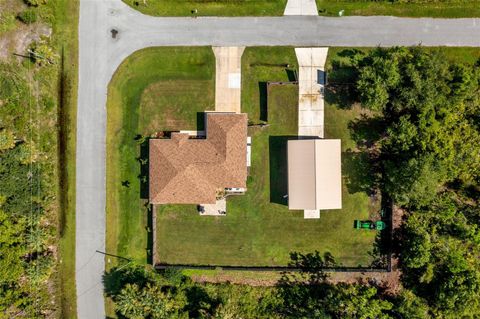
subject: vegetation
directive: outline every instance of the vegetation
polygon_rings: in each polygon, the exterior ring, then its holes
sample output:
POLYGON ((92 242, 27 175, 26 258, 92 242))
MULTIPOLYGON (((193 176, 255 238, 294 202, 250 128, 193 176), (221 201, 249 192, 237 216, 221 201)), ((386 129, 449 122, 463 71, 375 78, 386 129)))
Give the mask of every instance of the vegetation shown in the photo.
POLYGON ((164 0, 160 1, 154 0, 122 0, 127 4, 145 14, 160 16, 271 16, 269 15, 278 16, 283 15, 284 10, 287 0, 217 0, 213 1, 207 0, 183 0, 179 1, 173 0, 164 0))
MULTIPOLYGON (((162 262, 173 264, 228 265, 253 266, 284 266, 288 264, 292 251, 306 253, 316 250, 332 253, 344 266, 369 266, 373 259, 368 253, 372 251, 376 232, 356 232, 353 228, 354 219, 367 219, 369 211, 369 197, 364 193, 350 193, 345 189, 342 211, 323 211, 321 221, 315 222, 303 219, 303 211, 290 211, 283 196, 287 191, 286 168, 286 142, 297 135, 298 86, 294 85, 269 86, 268 91, 268 127, 250 127, 249 134, 252 138, 252 165, 245 195, 227 197, 227 217, 208 218, 199 215, 194 205, 161 205, 157 207, 157 255, 162 262), (342 219, 338 219, 338 214, 342 214, 342 219)), ((274 72, 267 72, 272 67, 259 67, 273 80, 280 80, 287 76, 284 68, 273 67, 274 72), (280 73, 280 78, 271 77, 274 73, 280 73)), ((264 48, 251 48, 246 51, 244 61, 248 70, 252 59, 258 59, 257 52, 267 52, 264 48)), ((251 71, 244 72, 245 81, 249 81, 258 85, 258 78, 254 78, 256 66, 251 71)), ((259 114, 258 99, 254 110, 248 119, 254 123, 261 121, 252 114, 259 114)), ((349 132, 345 122, 337 125, 338 129, 349 132)), ((352 115, 346 111, 338 112, 340 117, 352 115)), ((274 60, 272 53, 269 59, 264 62, 274 60)), ((291 52, 288 48, 279 52, 291 52)))
POLYGON ((367 53, 357 50, 345 50, 337 54, 341 57, 333 66, 337 76, 332 87, 340 88, 347 83, 355 83, 354 87, 346 91, 351 99, 360 101, 364 107, 380 112, 376 119, 355 123, 371 129, 373 122, 378 129, 359 139, 376 153, 382 173, 380 180, 383 189, 401 206, 408 211, 403 226, 398 233, 399 252, 405 277, 404 284, 415 295, 422 300, 421 307, 433 317, 475 317, 480 314, 479 297, 480 278, 479 203, 479 189, 480 129, 478 120, 480 113, 480 73, 476 64, 451 61, 439 50, 426 50, 415 48, 374 49, 367 53))
POLYGON ((359 15, 363 16, 380 15, 392 16, 415 17, 440 17, 449 18, 476 17, 480 17, 480 2, 477 0, 466 1, 462 0, 443 0, 439 1, 419 0, 383 0, 379 1, 365 0, 316 0, 318 10, 320 15, 338 16, 340 11, 345 15, 359 15))
MULTIPOLYGON (((323 318, 392 318, 388 315, 393 306, 393 302, 379 297, 379 291, 376 287, 357 284, 349 285, 345 284, 331 285, 324 280, 328 277, 318 269, 328 263, 317 254, 303 255, 295 264, 303 269, 300 275, 288 273, 283 275, 276 287, 256 287, 226 284, 197 284, 174 269, 168 269, 160 274, 143 267, 134 265, 126 265, 113 269, 105 275, 106 293, 116 301, 116 313, 127 318, 323 318)), ((406 313, 400 310, 399 314, 406 313)))
MULTIPOLYGON (((326 113, 327 132, 344 140, 345 153, 365 153, 360 163, 370 168, 358 176, 347 176, 347 189, 367 192, 373 185, 392 198, 406 212, 403 223, 395 234, 397 246, 393 248, 400 259, 403 289, 396 295, 387 294, 378 283, 348 284, 329 284, 321 268, 338 264, 331 255, 318 253, 292 254, 291 264, 302 268, 300 273, 284 274, 275 287, 268 288, 230 285, 199 284, 171 269, 159 274, 131 264, 121 266, 106 273, 106 292, 115 301, 117 313, 128 318, 142 317, 197 318, 239 317, 276 318, 474 318, 480 315, 479 292, 480 283, 479 186, 479 113, 480 75, 477 62, 464 53, 476 53, 470 50, 425 49, 416 47, 383 49, 332 49, 328 64, 329 72, 326 113), (338 116, 344 112, 352 112, 349 117, 338 116)), ((267 75, 269 71, 283 73, 285 68, 278 65, 291 60, 275 59, 276 54, 270 54, 269 64, 254 59, 266 53, 266 49, 256 48, 245 51, 243 67, 257 69, 257 75, 267 75)), ((255 103, 244 96, 242 103, 258 122, 266 117, 261 108, 254 114, 255 103)), ((285 114, 276 118, 275 112, 270 112, 266 118, 272 126, 262 129, 273 130, 289 116, 285 114)), ((289 96, 287 91, 271 94, 278 97, 277 105, 288 105, 289 96)), ((244 81, 255 81, 255 71, 244 71, 244 81)), ((261 95, 248 94, 261 103, 266 102, 261 95)), ((255 89, 244 84, 244 93, 255 89)), ((229 215, 234 207, 237 197, 229 207, 229 215)), ((180 214, 176 222, 190 216, 180 214)))
POLYGON ((36 22, 37 20, 37 11, 36 13, 35 9, 28 9, 24 11, 23 10, 20 14, 19 12, 18 16, 17 16, 19 20, 26 24, 30 24, 36 22))
MULTIPOLYGON (((357 15, 366 16, 377 15, 415 17, 442 17, 449 18, 480 17, 480 0, 445 0, 439 1, 417 0, 396 0, 392 1, 388 0, 375 1, 369 0, 316 0, 319 15, 333 16, 344 15, 357 15)), ((127 4, 143 13, 156 16, 279 16, 283 15, 287 0, 218 0, 214 1, 196 0, 184 0, 180 1, 170 0, 159 1, 155 0, 122 0, 127 4)))
MULTIPOLYGON (((270 177, 270 165, 285 165, 285 137, 296 135, 297 90, 295 86, 272 86, 269 101, 269 128, 252 127, 250 132, 253 137, 253 162, 247 195, 228 199, 228 219, 200 218, 194 206, 158 206, 158 246, 159 258, 165 262, 234 265, 287 265, 291 251, 307 252, 317 249, 331 252, 346 266, 368 265, 373 261, 369 253, 373 248, 375 233, 353 231, 353 219, 368 218, 368 212, 378 210, 378 204, 372 204, 366 193, 356 189, 345 195, 345 208, 341 213, 346 217, 339 223, 335 212, 323 214, 321 224, 304 221, 302 213, 289 211, 282 197, 285 191, 285 179, 278 176, 286 167, 273 169, 270 177), (270 179, 278 184, 270 191, 270 179), (271 157, 268 152, 269 147, 271 152, 281 152, 271 157), (278 164, 273 158, 283 159, 278 164), (218 250, 226 253, 219 255, 218 250)), ((146 155, 141 146, 143 140, 157 131, 201 128, 204 119, 197 114, 213 108, 214 58, 210 48, 153 48, 138 52, 128 59, 119 69, 110 85, 108 108, 108 171, 107 248, 110 253, 145 263, 148 246, 147 225, 148 210, 145 206, 145 194, 142 195, 142 170, 139 158, 146 155)), ((288 81, 297 60, 292 48, 252 48, 246 50, 243 63, 243 106, 253 124, 262 122, 265 98, 266 80, 288 81), (286 72, 285 64, 292 65, 286 72)), ((326 118, 335 117, 344 119, 326 129, 329 136, 345 138, 345 149, 353 147, 347 123, 361 113, 357 110, 338 110, 333 107, 327 110, 326 118)))
MULTIPOLYGON (((53 29, 53 36, 42 39, 41 48, 57 58, 47 63, 41 63, 39 56, 36 64, 29 56, 27 49, 41 46, 34 42, 23 51, 12 52, 8 47, 0 48, 3 52, 0 64, 0 265, 0 318, 34 318, 53 317, 65 315, 70 318, 75 317, 75 302, 73 274, 64 281, 59 276, 67 268, 73 273, 74 259, 65 258, 63 247, 68 249, 74 255, 74 246, 58 246, 58 238, 63 245, 67 237, 72 238, 74 232, 66 232, 66 225, 62 222, 63 210, 59 189, 60 165, 65 155, 60 151, 58 125, 71 124, 60 121, 64 112, 70 112, 75 105, 70 97, 75 88, 70 81, 76 78, 75 59, 75 22, 77 2, 63 0, 50 3, 41 1, 28 8, 19 0, 5 2, 0 0, 0 11, 13 17, 18 16, 23 23, 36 23, 41 28, 53 29), (60 58, 62 50, 63 56, 71 59, 65 68, 60 58), (73 304, 73 314, 61 311, 67 305, 73 304), (24 57, 13 56, 12 53, 24 54, 24 57), (68 32, 68 37, 64 37, 63 31, 68 32)), ((4 37, 20 36, 28 42, 31 30, 23 27, 20 21, 15 21, 8 29, 0 29, 0 40, 4 37)))

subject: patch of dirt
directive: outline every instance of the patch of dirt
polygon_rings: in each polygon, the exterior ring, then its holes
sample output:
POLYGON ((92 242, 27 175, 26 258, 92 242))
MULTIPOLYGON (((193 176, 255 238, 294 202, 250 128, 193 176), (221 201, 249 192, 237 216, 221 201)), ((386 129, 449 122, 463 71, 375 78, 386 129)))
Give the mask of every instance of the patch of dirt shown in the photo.
POLYGON ((327 281, 332 284, 343 283, 353 284, 356 283, 368 283, 380 287, 386 294, 391 295, 397 295, 402 289, 401 280, 401 273, 398 267, 398 258, 392 258, 392 272, 342 272, 330 273, 327 281))
POLYGON ((270 287, 275 286, 278 282, 280 276, 279 274, 277 279, 274 275, 274 277, 267 276, 263 276, 259 274, 255 275, 247 276, 241 274, 239 275, 234 272, 231 274, 227 272, 216 273, 218 274, 208 275, 192 275, 191 277, 195 282, 202 283, 228 283, 246 285, 258 287, 270 287))
MULTIPOLYGON (((39 41, 43 37, 49 38, 52 33, 52 29, 48 26, 44 24, 38 23, 29 25, 25 25, 21 24, 14 30, 4 33, 0 35, 0 60, 6 60, 14 54, 24 55, 28 55, 26 51, 30 45, 34 42, 39 41)), ((18 57, 19 61, 22 57, 18 57)))
POLYGON ((393 208, 392 222, 393 220, 393 230, 400 228, 403 222, 403 219, 406 213, 407 212, 399 207, 395 206, 393 208))

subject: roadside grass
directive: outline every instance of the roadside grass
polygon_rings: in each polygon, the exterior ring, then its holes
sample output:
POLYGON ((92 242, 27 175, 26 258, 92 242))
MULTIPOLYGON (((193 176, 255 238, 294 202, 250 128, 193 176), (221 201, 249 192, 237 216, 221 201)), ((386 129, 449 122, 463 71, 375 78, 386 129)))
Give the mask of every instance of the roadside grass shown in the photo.
POLYGON ((136 0, 122 0, 127 4, 145 14, 156 16, 279 16, 283 15, 287 0, 243 0, 237 1, 225 0, 209 1, 187 0, 174 0, 148 1, 136 0), (197 12, 193 12, 196 8, 197 12))
MULTIPOLYGON (((453 0, 430 2, 420 2, 416 3, 410 2, 354 0, 316 0, 319 15, 330 16, 338 16, 343 9, 343 15, 353 16, 354 15, 363 16, 384 15, 388 16, 415 17, 460 18, 467 17, 480 17, 480 0, 469 1, 465 0, 453 0)), ((231 1, 227 0, 213 1, 183 0, 179 1, 171 0, 158 1, 122 0, 133 8, 145 14, 156 16, 282 16, 288 0, 251 0, 231 1), (199 11, 194 13, 195 8, 199 11)))
MULTIPOLYGON (((141 197, 141 173, 139 160, 141 145, 138 141, 138 136, 148 136, 159 131, 177 128, 186 129, 196 129, 197 113, 214 107, 214 75, 215 61, 211 48, 149 48, 135 53, 122 64, 115 74, 109 86, 107 107, 108 111, 107 136, 107 231, 106 238, 107 252, 113 254, 132 259, 140 263, 147 263, 147 214, 146 199, 141 197)), ((111 260, 110 266, 116 265, 116 260, 111 260)))
POLYGON ((340 11, 344 10, 343 15, 353 16, 354 15, 363 16, 384 15, 389 16, 412 17, 428 17, 449 18, 480 17, 480 1, 476 0, 468 1, 457 0, 459 1, 437 1, 417 3, 397 1, 368 1, 362 0, 358 1, 340 0, 316 0, 318 9, 320 15, 333 16, 338 16, 340 11))
POLYGON ((58 118, 59 125, 58 140, 58 169, 59 187, 58 192, 59 210, 59 242, 60 260, 58 273, 60 292, 59 297, 61 306, 60 313, 61 318, 77 318, 75 275, 75 191, 76 119, 78 68, 78 22, 79 4, 78 0, 59 0, 53 3, 55 16, 54 31, 54 39, 61 51, 62 60, 59 72, 59 95, 58 118))

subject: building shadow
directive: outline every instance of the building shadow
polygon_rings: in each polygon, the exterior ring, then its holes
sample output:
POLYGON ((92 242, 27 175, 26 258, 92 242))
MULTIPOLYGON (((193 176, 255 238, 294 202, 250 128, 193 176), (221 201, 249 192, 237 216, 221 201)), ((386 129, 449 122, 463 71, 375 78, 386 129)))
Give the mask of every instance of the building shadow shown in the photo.
POLYGON ((154 221, 153 216, 153 209, 154 209, 153 205, 146 203, 147 209, 147 239, 146 254, 147 258, 146 259, 148 264, 154 265, 153 255, 154 253, 154 249, 156 249, 156 247, 154 247, 153 233, 154 229, 153 225, 154 221))
POLYGON ((196 121, 196 123, 197 131, 201 131, 205 130, 205 112, 197 112, 196 121))
POLYGON ((263 121, 267 122, 268 120, 268 83, 266 82, 260 82, 258 83, 259 87, 259 92, 260 112, 260 120, 263 121))
POLYGON ((287 147, 288 140, 295 140, 299 138, 296 136, 269 136, 269 153, 270 175, 270 202, 288 206, 288 170, 287 147))
POLYGON ((286 69, 286 71, 287 77, 289 82, 296 82, 298 81, 298 77, 297 70, 295 69, 286 69))
POLYGON ((140 155, 138 159, 140 166, 140 173, 139 177, 140 185, 140 199, 149 199, 149 138, 146 138, 140 145, 140 155))

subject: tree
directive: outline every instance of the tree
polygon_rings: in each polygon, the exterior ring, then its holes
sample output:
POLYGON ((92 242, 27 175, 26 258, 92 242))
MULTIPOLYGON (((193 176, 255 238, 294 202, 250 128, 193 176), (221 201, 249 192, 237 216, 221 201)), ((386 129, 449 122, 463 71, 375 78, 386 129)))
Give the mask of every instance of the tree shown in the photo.
POLYGON ((35 6, 35 7, 40 5, 48 3, 47 2, 47 0, 24 0, 27 5, 31 6, 35 6))
POLYGON ((429 311, 429 306, 425 300, 417 296, 411 291, 405 289, 395 301, 394 313, 398 314, 400 318, 407 319, 426 319, 431 318, 429 311))
POLYGON ((386 312, 392 309, 392 303, 389 302, 378 297, 377 288, 364 285, 356 284, 352 285, 344 284, 337 284, 331 291, 327 298, 326 307, 330 313, 334 315, 335 318, 347 318, 372 319, 391 318, 386 312))

